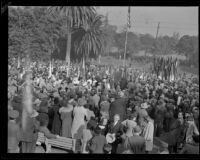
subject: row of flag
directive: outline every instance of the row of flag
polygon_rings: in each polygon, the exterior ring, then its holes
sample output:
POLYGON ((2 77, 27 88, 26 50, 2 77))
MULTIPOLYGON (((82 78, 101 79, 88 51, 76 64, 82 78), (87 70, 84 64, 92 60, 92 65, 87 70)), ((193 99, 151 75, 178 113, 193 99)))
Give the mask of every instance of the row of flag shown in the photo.
POLYGON ((152 71, 159 79, 166 80, 174 81, 176 79, 177 73, 178 62, 177 58, 173 59, 172 57, 165 58, 161 57, 157 58, 154 57, 153 67, 153 71, 152 71))

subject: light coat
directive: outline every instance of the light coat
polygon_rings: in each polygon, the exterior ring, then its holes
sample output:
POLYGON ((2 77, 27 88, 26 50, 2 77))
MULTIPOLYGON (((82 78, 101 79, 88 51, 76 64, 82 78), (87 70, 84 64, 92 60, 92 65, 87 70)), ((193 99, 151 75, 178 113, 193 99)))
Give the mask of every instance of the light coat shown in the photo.
POLYGON ((142 135, 144 138, 145 139, 146 151, 152 151, 153 147, 153 139, 154 129, 154 125, 152 121, 149 121, 144 128, 142 135))

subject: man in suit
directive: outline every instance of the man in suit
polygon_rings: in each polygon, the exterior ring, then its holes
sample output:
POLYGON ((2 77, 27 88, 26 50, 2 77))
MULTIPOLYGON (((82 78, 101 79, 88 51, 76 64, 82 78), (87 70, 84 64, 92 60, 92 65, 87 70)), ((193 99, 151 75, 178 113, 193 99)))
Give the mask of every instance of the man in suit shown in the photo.
POLYGON ((133 128, 133 136, 129 137, 129 141, 128 139, 129 142, 127 146, 131 152, 131 153, 136 154, 145 154, 145 140, 141 135, 140 137, 141 132, 141 128, 139 126, 135 126, 137 127, 133 128))
POLYGON ((104 135, 101 135, 101 128, 100 128, 97 126, 94 131, 94 136, 91 140, 91 144, 89 145, 89 149, 91 153, 95 153, 102 154, 104 153, 103 148, 104 150, 104 147, 107 143, 106 139, 104 135))
POLYGON ((9 117, 8 126, 8 153, 19 153, 19 146, 18 146, 20 141, 21 135, 20 129, 18 124, 16 123, 16 119, 19 115, 19 112, 16 110, 10 110, 8 113, 9 117))
MULTIPOLYGON (((26 118, 26 125, 24 129, 22 129, 22 153, 35 153, 36 142, 38 137, 39 126, 39 122, 35 119, 38 115, 38 111, 37 113, 34 109, 33 112, 30 116, 28 113, 24 113, 24 114, 28 114, 26 118)), ((25 110, 22 112, 26 112, 25 110)))
MULTIPOLYGON (((110 124, 110 126, 108 130, 108 133, 114 134, 115 138, 116 136, 119 132, 121 132, 123 133, 123 125, 122 125, 120 120, 120 116, 119 114, 115 114, 114 117, 114 122, 110 124)), ((112 149, 111 153, 116 153, 118 144, 119 143, 116 139, 112 144, 112 149)))

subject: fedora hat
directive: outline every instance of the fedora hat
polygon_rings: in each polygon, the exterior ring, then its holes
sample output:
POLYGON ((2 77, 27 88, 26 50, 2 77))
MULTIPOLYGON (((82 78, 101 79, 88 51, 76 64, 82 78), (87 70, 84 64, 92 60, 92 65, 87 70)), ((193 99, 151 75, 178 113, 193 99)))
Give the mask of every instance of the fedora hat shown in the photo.
POLYGON ((8 113, 9 117, 15 119, 19 117, 19 112, 16 110, 10 110, 8 113))
POLYGON ((114 134, 109 133, 106 135, 106 139, 108 143, 113 143, 115 140, 116 139, 114 134))

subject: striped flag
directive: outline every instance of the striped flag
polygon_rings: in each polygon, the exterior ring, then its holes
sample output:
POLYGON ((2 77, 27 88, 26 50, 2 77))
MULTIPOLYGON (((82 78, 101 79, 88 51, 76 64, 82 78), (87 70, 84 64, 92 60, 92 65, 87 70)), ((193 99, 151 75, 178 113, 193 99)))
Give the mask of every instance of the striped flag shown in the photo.
POLYGON ((130 14, 131 9, 132 8, 128 7, 128 12, 127 23, 127 27, 130 28, 131 27, 130 14))

